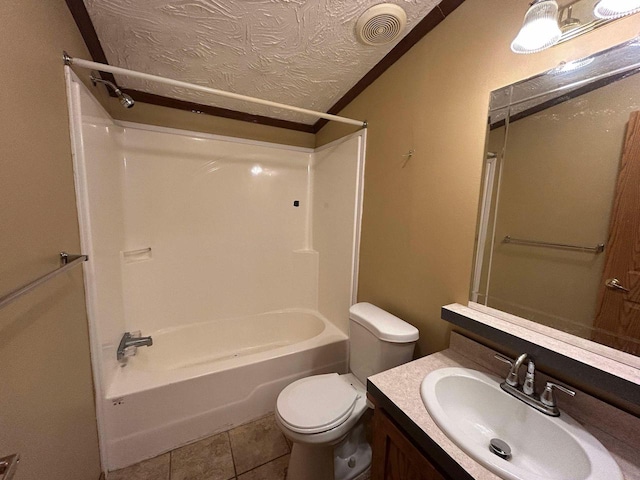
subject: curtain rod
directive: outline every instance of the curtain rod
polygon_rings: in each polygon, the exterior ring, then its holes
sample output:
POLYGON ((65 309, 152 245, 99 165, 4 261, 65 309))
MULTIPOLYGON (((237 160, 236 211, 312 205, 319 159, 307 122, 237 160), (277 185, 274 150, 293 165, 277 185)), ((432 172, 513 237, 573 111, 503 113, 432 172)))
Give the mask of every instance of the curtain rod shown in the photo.
POLYGON ((367 122, 302 108, 252 97, 189 83, 125 69, 122 68, 76 58, 69 56, 67 52, 63 52, 64 65, 73 65, 79 67, 128 76, 165 84, 203 92, 234 99, 288 110, 321 118, 365 128, 367 127, 367 122))

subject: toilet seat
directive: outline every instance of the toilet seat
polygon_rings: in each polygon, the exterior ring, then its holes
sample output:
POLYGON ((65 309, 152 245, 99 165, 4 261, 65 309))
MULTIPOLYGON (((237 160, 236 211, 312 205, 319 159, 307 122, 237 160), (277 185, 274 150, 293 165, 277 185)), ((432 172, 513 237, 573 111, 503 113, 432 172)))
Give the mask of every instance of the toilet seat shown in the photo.
POLYGON ((276 406, 278 415, 283 424, 292 431, 303 434, 313 434, 328 431, 344 423, 351 415, 361 394, 348 382, 336 373, 317 375, 301 379, 287 386, 279 395, 276 406))

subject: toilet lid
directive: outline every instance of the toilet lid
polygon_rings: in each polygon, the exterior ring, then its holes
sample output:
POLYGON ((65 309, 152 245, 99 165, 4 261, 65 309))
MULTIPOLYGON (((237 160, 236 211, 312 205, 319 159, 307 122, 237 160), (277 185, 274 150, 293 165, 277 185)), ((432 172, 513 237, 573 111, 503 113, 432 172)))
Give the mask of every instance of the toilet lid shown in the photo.
POLYGON ((277 400, 277 410, 282 421, 292 430, 299 433, 320 433, 331 429, 343 423, 350 415, 354 408, 359 395, 355 388, 340 378, 337 373, 332 373, 304 378, 289 385, 281 392, 277 400))

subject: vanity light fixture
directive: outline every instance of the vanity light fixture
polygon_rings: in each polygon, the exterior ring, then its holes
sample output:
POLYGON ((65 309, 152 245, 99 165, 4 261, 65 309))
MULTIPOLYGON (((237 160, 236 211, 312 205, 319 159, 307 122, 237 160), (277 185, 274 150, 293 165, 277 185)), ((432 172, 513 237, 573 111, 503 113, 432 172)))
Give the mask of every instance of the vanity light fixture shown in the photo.
POLYGON ((599 18, 606 19, 613 19, 632 14, 640 11, 640 0, 601 0, 594 6, 594 15, 599 18))
POLYGON ((569 6, 563 10, 566 10, 566 17, 562 19, 563 15, 563 11, 561 10, 559 15, 560 21, 559 25, 562 32, 568 31, 572 29, 578 28, 581 26, 581 22, 579 18, 573 17, 573 5, 569 5, 569 6))
POLYGON ((511 44, 511 51, 522 54, 538 52, 554 45, 560 40, 562 33, 558 23, 558 3, 554 0, 534 0, 526 14, 524 20, 521 30, 511 44))
POLYGON ((562 42, 570 40, 623 17, 640 12, 640 0, 533 0, 526 12, 521 30, 511 44, 511 50, 516 53, 521 54, 535 53, 562 42))

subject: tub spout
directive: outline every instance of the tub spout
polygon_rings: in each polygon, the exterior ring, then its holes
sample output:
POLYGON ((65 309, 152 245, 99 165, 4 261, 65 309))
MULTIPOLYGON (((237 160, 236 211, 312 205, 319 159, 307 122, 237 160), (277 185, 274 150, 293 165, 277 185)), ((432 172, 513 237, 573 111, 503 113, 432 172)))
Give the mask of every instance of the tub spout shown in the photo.
POLYGON ((121 361, 127 356, 127 349, 130 347, 134 347, 134 356, 135 354, 135 348, 143 346, 153 346, 152 336, 141 337, 139 332, 134 332, 133 334, 130 332, 125 332, 119 344, 117 351, 117 360, 121 361))

